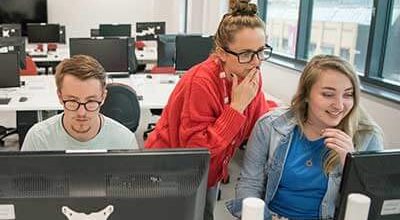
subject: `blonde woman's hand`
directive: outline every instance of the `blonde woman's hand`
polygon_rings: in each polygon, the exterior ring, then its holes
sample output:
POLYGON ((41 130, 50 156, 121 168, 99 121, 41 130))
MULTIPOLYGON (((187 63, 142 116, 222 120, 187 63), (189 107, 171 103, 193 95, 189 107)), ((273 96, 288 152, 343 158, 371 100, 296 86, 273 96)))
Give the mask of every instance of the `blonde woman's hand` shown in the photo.
POLYGON ((328 128, 323 130, 322 135, 325 139, 325 144, 328 148, 333 150, 337 152, 339 156, 341 164, 344 165, 347 153, 350 153, 355 151, 354 146, 352 139, 349 135, 342 131, 338 129, 332 128, 328 128))
POLYGON ((239 83, 238 82, 238 77, 234 74, 232 74, 232 83, 231 102, 230 106, 234 109, 241 113, 245 112, 244 111, 251 102, 255 97, 258 91, 259 87, 259 79, 260 71, 256 68, 252 68, 254 69, 250 70, 246 77, 239 83))

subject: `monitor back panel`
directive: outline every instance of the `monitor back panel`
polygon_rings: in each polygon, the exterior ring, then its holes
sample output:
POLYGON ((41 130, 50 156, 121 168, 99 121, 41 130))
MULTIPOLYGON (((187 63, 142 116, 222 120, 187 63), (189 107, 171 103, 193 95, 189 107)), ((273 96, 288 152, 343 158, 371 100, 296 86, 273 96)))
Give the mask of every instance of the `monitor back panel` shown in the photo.
POLYGON ((27 27, 28 42, 31 43, 59 43, 60 41, 60 25, 58 24, 28 24, 27 27))
POLYGON ((399 204, 399 212, 390 214, 383 210, 391 209, 388 205, 391 200, 400 200, 400 151, 393 152, 392 151, 378 153, 370 152, 362 152, 354 154, 351 159, 346 161, 345 169, 344 169, 338 202, 335 213, 338 220, 344 219, 345 210, 347 202, 348 195, 352 193, 360 193, 366 195, 371 198, 371 202, 368 220, 391 220, 400 219, 400 202, 399 204))
POLYGON ((11 52, 9 53, 0 53, 0 88, 19 87, 20 85, 20 80, 18 62, 19 54, 15 52, 11 52))
POLYGON ((125 38, 102 38, 98 39, 92 38, 70 38, 70 56, 81 54, 88 55, 93 57, 100 62, 107 72, 129 72, 129 39, 125 38))
POLYGON ((0 205, 10 204, 14 207, 16 220, 40 219, 47 220, 65 220, 65 210, 76 216, 80 213, 95 213, 111 207, 112 211, 106 219, 112 220, 131 219, 166 219, 183 220, 202 219, 208 170, 208 152, 200 150, 197 154, 145 154, 125 152, 121 153, 99 154, 85 156, 77 154, 72 155, 52 154, 46 154, 0 155, 0 205))
POLYGON ((99 36, 110 37, 121 37, 125 36, 126 37, 131 37, 131 25, 129 24, 100 24, 99 27, 99 36))
POLYGON ((175 70, 188 70, 193 66, 207 59, 211 52, 213 47, 213 41, 212 37, 195 36, 181 35, 176 36, 176 63, 175 70))

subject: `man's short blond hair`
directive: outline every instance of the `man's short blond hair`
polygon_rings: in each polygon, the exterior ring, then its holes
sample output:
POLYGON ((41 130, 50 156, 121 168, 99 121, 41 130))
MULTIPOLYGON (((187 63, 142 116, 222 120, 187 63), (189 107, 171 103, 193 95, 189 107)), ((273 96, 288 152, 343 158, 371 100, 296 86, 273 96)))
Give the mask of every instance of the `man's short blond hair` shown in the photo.
POLYGON ((103 88, 105 88, 106 82, 106 72, 102 66, 97 60, 92 57, 85 55, 76 55, 68 59, 63 60, 56 68, 55 78, 56 82, 57 90, 61 90, 63 80, 66 75, 72 75, 81 80, 95 79, 99 80, 103 88))

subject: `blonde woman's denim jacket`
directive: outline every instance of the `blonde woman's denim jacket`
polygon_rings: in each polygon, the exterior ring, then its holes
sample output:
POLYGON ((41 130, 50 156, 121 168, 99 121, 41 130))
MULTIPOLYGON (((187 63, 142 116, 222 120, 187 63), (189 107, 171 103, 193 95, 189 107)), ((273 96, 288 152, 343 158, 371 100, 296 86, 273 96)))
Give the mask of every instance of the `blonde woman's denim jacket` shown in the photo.
MULTIPOLYGON (((254 128, 251 135, 247 146, 239 181, 236 187, 236 199, 227 202, 226 206, 230 213, 237 217, 241 216, 242 202, 243 198, 252 197, 262 198, 265 202, 264 220, 271 220, 272 214, 268 207, 278 188, 282 173, 291 143, 294 129, 297 124, 293 114, 290 110, 278 109, 264 115, 259 119, 254 128)), ((320 219, 333 219, 335 208, 335 201, 337 197, 341 180, 342 172, 342 166, 338 165, 328 176, 328 187, 320 206, 320 219)), ((361 142, 359 151, 374 150, 381 150, 383 147, 381 135, 375 132, 364 132, 360 138, 361 142)))

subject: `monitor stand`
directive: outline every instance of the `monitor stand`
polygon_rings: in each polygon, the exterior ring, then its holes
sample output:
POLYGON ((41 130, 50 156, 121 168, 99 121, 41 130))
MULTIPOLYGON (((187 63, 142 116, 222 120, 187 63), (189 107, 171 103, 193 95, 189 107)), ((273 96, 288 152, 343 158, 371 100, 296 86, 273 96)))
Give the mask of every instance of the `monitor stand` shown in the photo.
POLYGON ((113 205, 110 205, 108 206, 102 210, 88 214, 76 212, 68 207, 67 206, 63 206, 62 208, 62 212, 68 219, 69 220, 107 220, 108 216, 111 215, 114 210, 114 209, 113 205))

